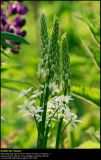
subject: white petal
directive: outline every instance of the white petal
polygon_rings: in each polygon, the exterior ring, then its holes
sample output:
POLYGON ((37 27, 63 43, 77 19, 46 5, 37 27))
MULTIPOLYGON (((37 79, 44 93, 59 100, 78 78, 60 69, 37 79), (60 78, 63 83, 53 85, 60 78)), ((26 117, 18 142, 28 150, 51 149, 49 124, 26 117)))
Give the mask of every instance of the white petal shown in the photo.
POLYGON ((23 105, 18 105, 17 108, 23 108, 23 105))
POLYGON ((39 109, 38 109, 34 111, 35 115, 37 113, 43 112, 43 110, 39 109))
POLYGON ((28 104, 31 105, 36 102, 35 101, 35 100, 33 100, 28 104))
POLYGON ((79 120, 75 120, 72 122, 77 123, 79 122, 80 123, 83 121, 79 120))
POLYGON ((33 114, 28 111, 26 111, 26 113, 22 116, 24 117, 30 115, 31 115, 33 114))
POLYGON ((63 119, 64 122, 68 123, 69 121, 67 119, 63 119))
POLYGON ((77 128, 77 125, 74 123, 71 124, 75 127, 73 128, 77 128))

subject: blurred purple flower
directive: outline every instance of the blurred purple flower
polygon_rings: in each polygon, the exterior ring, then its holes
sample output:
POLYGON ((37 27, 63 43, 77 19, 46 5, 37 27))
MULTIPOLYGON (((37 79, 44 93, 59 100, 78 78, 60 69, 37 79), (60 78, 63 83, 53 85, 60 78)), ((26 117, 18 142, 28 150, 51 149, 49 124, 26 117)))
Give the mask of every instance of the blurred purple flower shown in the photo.
POLYGON ((19 35, 23 37, 25 37, 27 33, 25 30, 19 33, 19 35))
POLYGON ((3 11, 4 12, 2 8, 0 6, 0 15, 3 15, 3 11))
POLYGON ((1 25, 0 30, 3 31, 5 31, 5 28, 8 22, 8 20, 6 16, 4 15, 2 16, 1 17, 0 21, 1 25))
MULTIPOLYGON (((25 37, 27 33, 25 30, 21 31, 22 27, 26 24, 26 20, 21 16, 25 15, 28 11, 28 9, 25 5, 24 7, 21 1, 17 1, 10 3, 8 3, 7 7, 4 11, 2 7, 2 5, 5 3, 3 2, 7 2, 6 0, 2 0, 1 3, 2 4, 0 9, 1 18, 0 23, 1 21, 1 25, 0 28, 2 33, 4 31, 14 33, 23 37, 25 37), (14 16, 12 15, 17 15, 17 17, 15 17, 12 21, 12 22, 7 21, 9 20, 9 16, 14 16), (8 17, 6 16, 7 14, 8 16, 8 17)), ((16 50, 11 49, 11 51, 15 54, 16 52, 17 54, 20 47, 20 44, 18 43, 13 42, 9 41, 6 41, 7 43, 12 45, 16 47, 18 49, 16 50)))
POLYGON ((7 25, 7 17, 6 16, 2 16, 1 18, 1 22, 3 26, 7 25))
POLYGON ((17 4, 15 3, 11 4, 10 4, 7 9, 8 9, 9 16, 10 15, 12 15, 17 13, 17 4))
POLYGON ((24 6, 23 6, 21 2, 17 2, 19 3, 14 3, 9 5, 8 8, 8 12, 10 15, 18 13, 18 14, 23 15, 27 13, 28 12, 28 8, 24 6))
POLYGON ((12 22, 12 25, 15 27, 23 27, 24 26, 26 22, 25 19, 22 19, 21 16, 16 17, 12 22))
POLYGON ((14 27, 12 25, 8 25, 6 29, 7 33, 8 32, 14 33, 14 27))
POLYGON ((19 3, 17 7, 17 13, 21 15, 23 15, 27 13, 28 12, 28 8, 23 6, 22 3, 19 3))

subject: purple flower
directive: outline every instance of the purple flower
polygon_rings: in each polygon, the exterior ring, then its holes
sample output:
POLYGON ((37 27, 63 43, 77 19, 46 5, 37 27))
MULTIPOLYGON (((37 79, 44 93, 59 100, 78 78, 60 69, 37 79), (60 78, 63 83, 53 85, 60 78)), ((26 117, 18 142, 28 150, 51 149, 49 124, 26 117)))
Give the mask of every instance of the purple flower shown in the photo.
POLYGON ((28 12, 28 8, 24 6, 20 3, 17 5, 17 13, 21 15, 23 15, 27 13, 28 12))
MULTIPOLYGON (((1 20, 0 19, 1 24, 0 28, 2 33, 4 31, 14 33, 23 37, 25 37, 27 33, 25 30, 22 30, 21 32, 22 27, 26 24, 26 20, 23 18, 23 14, 24 15, 28 12, 28 8, 22 4, 21 0, 17 0, 19 1, 11 1, 11 3, 8 3, 7 7, 6 7, 4 11, 3 8, 0 8, 1 20), (10 22, 9 17, 5 16, 7 15, 11 17, 12 16, 14 16, 15 18, 11 21, 13 22, 10 22), (15 15, 16 15, 17 15, 16 18, 15 15)), ((13 42, 9 41, 6 41, 7 43, 12 45, 16 47, 17 48, 16 50, 12 49, 10 50, 15 54, 17 54, 19 50, 20 46, 20 44, 18 43, 13 42)), ((4 2, 8 2, 7 0, 3 0, 1 1, 2 5, 1 7, 3 6, 4 2)))
POLYGON ((7 25, 7 17, 6 16, 2 16, 1 19, 1 23, 3 26, 7 25))
POLYGON ((12 21, 12 25, 15 27, 23 27, 24 26, 26 22, 25 19, 23 19, 19 16, 17 17, 12 21))
POLYGON ((2 8, 0 6, 0 15, 3 15, 3 11, 4 12, 2 8))
POLYGON ((21 32, 20 29, 21 28, 17 28, 15 31, 15 34, 19 35, 23 37, 27 36, 26 35, 26 31, 25 30, 21 32))
POLYGON ((12 15, 17 13, 17 4, 15 3, 11 4, 8 6, 8 11, 9 15, 12 15))
POLYGON ((8 32, 14 33, 14 29, 12 25, 8 25, 6 29, 7 33, 8 32))
POLYGON ((23 37, 25 37, 27 33, 25 30, 19 33, 19 35, 23 37))
POLYGON ((9 5, 8 7, 8 11, 10 15, 18 13, 18 14, 23 15, 27 13, 28 12, 28 8, 24 6, 23 6, 21 2, 17 2, 19 3, 14 3, 9 5))
POLYGON ((0 29, 2 31, 5 31, 5 29, 7 25, 8 21, 7 17, 4 15, 0 17, 2 18, 0 20, 1 24, 0 29))

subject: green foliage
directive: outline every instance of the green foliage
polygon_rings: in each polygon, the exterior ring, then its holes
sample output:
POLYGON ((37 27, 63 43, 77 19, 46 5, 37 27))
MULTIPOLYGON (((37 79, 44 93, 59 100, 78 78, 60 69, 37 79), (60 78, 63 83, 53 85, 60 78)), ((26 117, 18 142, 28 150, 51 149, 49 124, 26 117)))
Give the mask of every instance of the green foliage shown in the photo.
POLYGON ((10 59, 10 56, 2 50, 1 51, 0 50, 1 54, 5 55, 6 57, 10 59))
POLYGON ((100 144, 98 142, 94 142, 94 141, 89 140, 83 143, 84 144, 78 145, 80 146, 76 148, 85 149, 95 149, 95 148, 99 149, 100 148, 100 144))
POLYGON ((41 27, 40 28, 41 42, 42 52, 45 52, 42 54, 45 54, 47 52, 49 44, 48 31, 47 32, 46 18, 44 14, 42 14, 41 17, 40 23, 41 27))
POLYGON ((91 58, 94 64, 98 71, 100 70, 100 52, 99 48, 94 47, 90 46, 88 46, 82 39, 82 42, 83 46, 88 54, 91 58))
POLYGON ((97 26, 95 27, 91 21, 90 21, 86 15, 83 15, 83 19, 89 28, 93 36, 97 42, 98 43, 100 44, 100 30, 99 26, 97 26))
POLYGON ((50 77, 53 78, 55 74, 55 72, 57 68, 56 69, 57 58, 57 54, 58 54, 57 50, 58 44, 59 30, 59 21, 57 17, 55 15, 53 25, 51 38, 50 41, 49 56, 49 61, 50 73, 50 77))
MULTIPOLYGON (((2 72, 2 85, 20 90, 17 92, 8 89, 2 88, 1 101, 2 106, 1 109, 1 113, 6 120, 1 122, 1 148, 36 148, 37 144, 37 130, 34 122, 32 123, 33 118, 21 118, 22 114, 19 114, 16 106, 24 100, 18 98, 19 92, 25 88, 30 87, 30 84, 24 83, 22 82, 30 82, 34 87, 35 90, 39 84, 39 82, 36 77, 37 77, 37 67, 40 62, 40 56, 41 54, 39 48, 40 40, 37 33, 39 30, 38 21, 39 15, 44 9, 47 14, 48 30, 50 36, 51 32, 52 21, 55 14, 59 17, 60 21, 60 29, 61 33, 59 37, 65 32, 68 32, 68 45, 69 51, 71 58, 71 73, 72 71, 71 80, 71 85, 77 87, 78 93, 74 93, 71 86, 71 92, 75 94, 74 99, 71 104, 71 109, 79 115, 82 123, 77 126, 73 131, 73 137, 71 131, 69 133, 69 126, 65 131, 62 137, 61 142, 61 148, 78 148, 82 144, 87 142, 89 144, 80 148, 98 148, 98 144, 96 145, 98 142, 93 139, 86 131, 91 127, 93 128, 95 133, 100 127, 99 123, 100 121, 99 112, 99 108, 95 105, 99 106, 99 91, 96 93, 96 89, 99 90, 100 82, 99 69, 100 64, 99 51, 99 34, 97 37, 97 30, 99 32, 99 5, 100 1, 78 1, 78 3, 69 1, 63 2, 64 1, 52 2, 38 1, 37 4, 32 6, 32 2, 28 1, 24 1, 25 5, 27 5, 30 11, 25 18, 28 23, 23 27, 27 30, 27 35, 26 39, 30 42, 30 46, 28 45, 21 45, 20 53, 16 55, 11 54, 8 49, 4 51, 8 56, 9 54, 10 59, 6 57, 3 53, 1 53, 2 65, 3 68, 7 68, 8 69, 2 72), (83 17, 83 21, 79 20, 74 16, 81 17, 85 13, 87 18, 95 29, 94 30, 96 33, 96 39, 94 34, 91 30, 87 23, 83 17), (87 88, 86 98, 82 88, 87 88), (11 137, 17 130, 17 135, 11 137), (21 83, 12 82, 13 80, 21 82, 21 83), (80 42, 81 38, 85 45, 80 42), (89 54, 87 48, 88 48, 92 55, 89 54), (90 103, 85 103, 88 101, 88 97, 90 103), (32 17, 34 14, 37 18, 32 17), (92 91, 94 96, 94 100, 93 100, 92 91), (96 95, 95 97, 94 91, 95 90, 96 95), (89 96, 87 95, 89 91, 89 96), (92 107, 91 102, 93 105, 92 107)), ((48 148, 54 148, 55 144, 55 138, 57 125, 53 129, 51 134, 47 143, 48 148)), ((60 71, 59 76, 61 72, 60 67, 56 67, 60 71)), ((42 30, 45 31, 45 25, 42 30)), ((48 43, 51 41, 48 39, 48 43)), ((43 49, 42 53, 45 53, 43 49)), ((46 57, 47 60, 47 54, 46 57)))
POLYGON ((78 87, 80 86, 72 86, 72 92, 74 96, 76 96, 82 100, 84 100, 86 102, 97 105, 98 106, 100 106, 100 90, 97 88, 81 87, 83 86, 78 87))
MULTIPOLYGON (((16 35, 12 33, 6 32, 1 32, 1 43, 2 47, 3 47, 9 48, 16 49, 14 46, 7 43, 6 40, 11 40, 9 41, 15 42, 27 44, 29 44, 23 37, 16 35)), ((3 84, 4 83, 3 81, 1 86, 1 87, 15 91, 18 91, 18 89, 12 87, 6 86, 3 84)), ((1 54, 2 54, 8 58, 10 59, 8 60, 11 60, 10 56, 6 53, 5 52, 3 49, 1 51, 0 49, 1 54)), ((9 69, 7 68, 1 67, 1 72, 7 71, 9 69)), ((10 81, 9 79, 7 82, 6 80, 6 83, 10 81)), ((13 79, 12 82, 14 82, 13 79)), ((17 81, 16 82, 17 84, 17 81)))
MULTIPOLYGON (((29 44, 23 37, 16 35, 12 33, 6 32, 2 32, 1 35, 1 45, 5 44, 5 46, 3 47, 8 47, 8 44, 5 42, 5 40, 9 40, 13 42, 24 43, 25 44, 29 44), (6 45, 7 45, 7 46, 6 46, 6 45)), ((14 47, 13 46, 13 48, 14 48, 14 47)))
POLYGON ((65 33, 62 37, 62 38, 61 42, 62 40, 61 44, 62 42, 61 46, 62 45, 61 49, 62 57, 62 81, 63 85, 62 83, 64 92, 66 94, 68 90, 68 93, 70 93, 70 89, 71 83, 70 85, 71 81, 71 76, 70 61, 70 57, 68 49, 68 43, 67 34, 65 33))
POLYGON ((80 19, 83 20, 87 25, 90 31, 93 36, 94 39, 93 40, 97 42, 95 47, 95 44, 94 46, 88 45, 83 41, 82 40, 83 44, 83 45, 86 50, 88 54, 92 59, 97 69, 100 70, 100 47, 99 49, 100 45, 100 31, 99 24, 97 24, 94 26, 93 24, 85 14, 83 17, 83 18, 80 19))

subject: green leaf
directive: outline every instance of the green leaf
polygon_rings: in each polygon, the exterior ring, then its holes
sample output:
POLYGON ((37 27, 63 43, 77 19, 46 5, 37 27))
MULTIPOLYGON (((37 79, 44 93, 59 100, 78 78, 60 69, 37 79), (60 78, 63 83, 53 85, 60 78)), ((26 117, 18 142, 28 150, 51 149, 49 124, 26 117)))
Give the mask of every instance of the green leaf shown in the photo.
POLYGON ((14 46, 9 44, 4 41, 1 41, 1 45, 4 47, 14 49, 16 49, 16 47, 14 47, 14 46))
POLYGON ((7 70, 9 69, 7 68, 1 67, 0 71, 1 69, 1 72, 3 72, 7 70))
POLYGON ((85 22, 89 29, 91 33, 92 34, 95 41, 98 46, 100 46, 100 27, 98 26, 94 26, 92 22, 91 22, 87 16, 88 15, 82 15, 82 17, 75 16, 76 18, 83 21, 84 22, 85 22))
POLYGON ((100 149, 100 143, 92 141, 93 140, 89 140, 79 145, 80 146, 76 148, 87 149, 96 148, 100 149))
POLYGON ((10 56, 2 50, 1 51, 0 50, 1 54, 5 55, 6 57, 10 59, 10 56))
POLYGON ((80 86, 82 87, 77 86, 73 86, 71 89, 72 91, 72 95, 84 101, 92 104, 97 104, 95 105, 100 106, 100 90, 97 88, 92 88, 84 87, 80 86))
POLYGON ((1 85, 2 88, 9 89, 9 90, 19 92, 19 90, 15 88, 6 86, 5 85, 1 85))
POLYGON ((24 82, 16 80, 6 79, 2 78, 1 81, 1 83, 15 83, 22 84, 26 85, 24 84, 31 86, 32 86, 32 84, 27 82, 24 82))
POLYGON ((8 40, 15 42, 24 43, 25 44, 29 44, 24 38, 15 34, 7 32, 2 32, 1 34, 1 38, 3 41, 8 40))
POLYGON ((93 49, 93 47, 92 48, 91 47, 88 47, 88 45, 82 40, 81 41, 84 48, 84 47, 88 54, 91 58, 94 64, 94 63, 98 71, 100 71, 100 53, 98 53, 98 50, 93 49), (95 51, 95 54, 94 51, 95 51), (97 52, 97 53, 96 53, 97 52))
POLYGON ((83 16, 85 22, 88 26, 91 32, 95 38, 98 43, 100 43, 100 35, 99 37, 100 33, 98 30, 97 31, 94 25, 92 23, 87 17, 88 16, 83 16), (98 34, 99 32, 99 36, 98 34))
POLYGON ((89 48, 92 53, 93 54, 97 64, 99 67, 100 69, 100 48, 96 48, 95 46, 89 46, 89 48))

